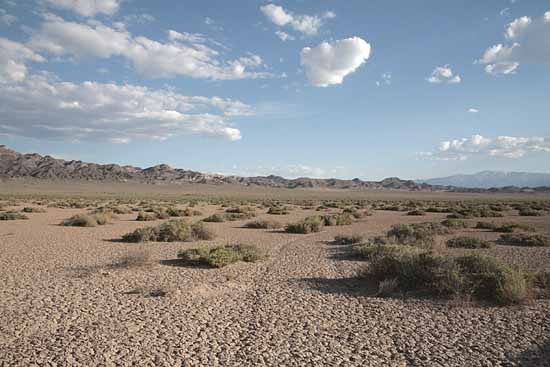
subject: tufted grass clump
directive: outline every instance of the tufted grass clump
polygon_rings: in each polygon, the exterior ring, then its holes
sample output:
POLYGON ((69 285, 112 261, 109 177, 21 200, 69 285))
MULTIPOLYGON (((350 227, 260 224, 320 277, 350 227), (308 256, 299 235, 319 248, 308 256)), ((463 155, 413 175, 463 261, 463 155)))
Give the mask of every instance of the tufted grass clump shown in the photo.
POLYGON ((199 265, 204 265, 217 268, 220 268, 240 261, 245 262, 255 262, 261 260, 263 257, 255 246, 236 244, 238 245, 228 245, 209 248, 207 247, 202 247, 180 251, 177 256, 181 259, 185 261, 199 265))
POLYGON ((246 223, 244 226, 245 228, 258 229, 275 229, 282 228, 283 225, 279 222, 275 220, 267 219, 257 219, 259 220, 254 220, 246 223))
POLYGON ((203 219, 204 222, 209 222, 218 223, 226 221, 224 215, 218 214, 213 214, 203 219))
POLYGON ((140 228, 123 236, 121 241, 134 243, 151 241, 158 242, 194 241, 195 240, 210 240, 215 237, 214 233, 202 222, 198 222, 191 224, 184 220, 171 220, 157 226, 140 228))
POLYGON ((323 228, 325 224, 323 217, 319 216, 314 216, 310 217, 306 217, 303 221, 289 224, 285 227, 285 231, 288 233, 305 234, 316 232, 320 232, 323 228))
POLYGON ((25 215, 21 213, 13 212, 3 212, 1 213, 0 214, 0 220, 5 220, 3 221, 12 220, 25 220, 29 218, 25 215))
POLYGON ((136 221, 154 221, 158 219, 159 219, 156 213, 152 212, 148 212, 140 211, 137 216, 136 219, 136 221))
POLYGON ((492 243, 488 241, 473 237, 461 236, 462 237, 457 237, 449 239, 446 243, 447 247, 454 248, 477 249, 483 249, 490 248, 494 247, 492 243))
POLYGON ((354 217, 349 213, 341 213, 343 214, 338 214, 326 215, 322 216, 322 220, 323 220, 325 226, 334 226, 349 225, 353 224, 354 220, 354 217))
POLYGON ((531 233, 508 233, 500 236, 498 242, 504 245, 518 246, 525 247, 550 247, 550 236, 546 236, 541 234, 531 233))

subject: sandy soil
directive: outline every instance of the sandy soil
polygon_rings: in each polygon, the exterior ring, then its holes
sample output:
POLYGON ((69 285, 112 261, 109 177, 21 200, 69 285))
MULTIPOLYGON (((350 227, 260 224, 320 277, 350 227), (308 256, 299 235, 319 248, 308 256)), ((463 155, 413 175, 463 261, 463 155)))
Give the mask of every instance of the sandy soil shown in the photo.
MULTIPOLYGON (((394 223, 417 222, 445 218, 443 213, 414 218, 398 212, 378 211, 350 226, 326 227, 323 232, 307 235, 294 235, 275 230, 241 229, 244 221, 209 224, 218 235, 212 244, 241 243, 256 245, 270 255, 268 259, 258 263, 239 263, 220 269, 188 267, 175 260, 178 249, 197 247, 198 243, 166 243, 128 244, 117 242, 121 235, 149 223, 135 222, 135 214, 121 215, 113 224, 91 228, 61 227, 59 221, 86 210, 48 208, 45 214, 28 214, 29 220, 0 222, 0 366, 253 366, 550 366, 550 300, 535 300, 519 307, 493 307, 414 298, 376 298, 370 288, 355 278, 356 272, 367 264, 347 259, 340 248, 329 243, 339 233, 357 233, 369 236, 381 234, 394 223), (147 266, 116 266, 124 256, 140 256, 145 253, 151 258, 147 266)), ((493 250, 485 250, 503 259, 534 269, 550 269, 550 248, 521 248, 498 246, 493 250)), ((515 221, 532 224, 541 232, 550 233, 550 216, 527 218, 513 217, 515 221)), ((315 212, 295 209, 290 215, 276 217, 283 222, 291 222, 315 212)), ((494 240, 495 233, 475 231, 474 235, 494 240)), ((218 206, 199 207, 206 215, 220 210, 218 206)))

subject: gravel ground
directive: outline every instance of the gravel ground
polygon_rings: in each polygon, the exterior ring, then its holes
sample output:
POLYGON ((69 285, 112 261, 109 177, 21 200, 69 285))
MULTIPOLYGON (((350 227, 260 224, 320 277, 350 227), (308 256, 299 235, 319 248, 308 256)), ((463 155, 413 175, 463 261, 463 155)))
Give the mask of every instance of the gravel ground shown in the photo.
MULTIPOLYGON (((191 268, 175 260, 178 249, 195 247, 198 243, 144 244, 125 244, 114 241, 128 231, 146 225, 132 220, 136 215, 122 215, 113 225, 91 228, 70 228, 57 225, 61 220, 84 210, 49 208, 46 214, 29 214, 30 221, 0 222, 0 366, 252 366, 550 366, 550 300, 536 300, 519 307, 492 307, 410 298, 378 298, 373 296, 373 288, 355 278, 356 271, 366 264, 343 259, 338 248, 329 243, 335 235, 345 233, 380 234, 395 222, 418 222, 445 217, 438 214, 413 218, 396 212, 378 212, 351 226, 326 228, 323 232, 309 235, 293 235, 271 230, 256 230, 240 228, 244 221, 210 224, 219 236, 213 243, 243 243, 256 245, 269 254, 269 259, 255 264, 239 263, 220 269, 191 268), (116 266, 117 260, 125 256, 139 256, 145 252, 151 259, 146 266, 116 266)), ((549 268, 550 249, 522 249, 498 245, 493 254, 535 269, 549 268)), ((520 219, 547 232, 550 221, 548 217, 520 219)), ((314 212, 296 210, 292 214, 275 218, 284 222, 294 221, 314 212)), ((199 208, 210 215, 216 208, 199 208)), ((495 235, 476 232, 481 237, 495 235)))

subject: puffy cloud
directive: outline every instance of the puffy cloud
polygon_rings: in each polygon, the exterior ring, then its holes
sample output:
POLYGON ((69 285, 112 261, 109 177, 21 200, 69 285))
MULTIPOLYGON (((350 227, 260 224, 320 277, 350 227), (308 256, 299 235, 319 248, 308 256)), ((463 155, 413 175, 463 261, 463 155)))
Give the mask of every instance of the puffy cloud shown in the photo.
POLYGON ((301 65, 304 67, 307 78, 312 85, 320 87, 325 87, 336 84, 341 84, 346 76, 356 71, 363 63, 367 61, 370 55, 371 48, 370 44, 358 37, 344 39, 335 41, 331 43, 325 42, 313 48, 306 47, 301 50, 301 65))
POLYGON ((276 31, 275 34, 283 41, 292 40, 296 39, 293 36, 283 31, 276 31))
POLYGON ((321 16, 313 15, 302 15, 294 14, 277 5, 272 4, 268 4, 260 7, 261 12, 274 24, 281 27, 288 26, 294 30, 302 33, 306 35, 313 35, 317 34, 325 19, 330 19, 336 16, 334 12, 328 11, 321 16))
POLYGON ((45 0, 50 4, 57 8, 69 10, 86 17, 92 17, 99 13, 102 13, 108 15, 112 15, 118 11, 122 0, 45 0))
POLYGON ((91 82, 75 83, 61 81, 51 74, 28 74, 25 65, 25 61, 41 61, 40 57, 21 44, 0 38, 0 55, 13 57, 7 61, 17 60, 23 71, 13 74, 9 62, 0 62, 1 75, 8 75, 2 79, 2 92, 0 96, 0 134, 40 138, 76 140, 101 140, 121 144, 137 138, 163 140, 185 134, 198 134, 223 137, 233 141, 241 138, 240 131, 228 123, 228 119, 235 116, 246 116, 254 114, 253 108, 240 101, 218 97, 186 96, 167 89, 157 90, 135 85, 91 82))
POLYGON ((121 56, 129 60, 137 71, 145 76, 153 78, 163 78, 181 75, 197 78, 203 78, 221 80, 270 77, 271 73, 250 71, 247 69, 259 67, 263 65, 259 56, 251 54, 238 59, 224 62, 219 59, 220 53, 206 44, 208 40, 202 35, 198 34, 182 33, 171 30, 167 32, 168 42, 155 41, 145 37, 133 37, 123 26, 116 29, 97 21, 90 21, 86 24, 66 21, 59 17, 52 15, 47 15, 41 29, 32 36, 28 46, 35 50, 61 56, 66 55, 78 58, 88 57, 109 58, 113 56, 121 56))
POLYGON ((475 108, 469 108, 467 111, 467 112, 472 113, 478 113, 479 111, 479 109, 475 108))
POLYGON ((46 60, 29 48, 21 44, 4 38, 0 38, 0 86, 4 83, 15 81, 20 81, 26 78, 28 71, 26 64, 27 61, 42 62, 46 60))
POLYGON ((427 80, 428 82, 438 84, 456 84, 461 82, 461 78, 459 75, 455 75, 449 65, 444 66, 436 67, 433 71, 431 75, 427 80))
POLYGON ((421 152, 420 156, 427 159, 444 160, 465 160, 473 156, 489 156, 511 158, 519 158, 534 152, 550 152, 550 138, 538 137, 524 137, 498 136, 492 139, 484 137, 480 135, 474 135, 469 138, 464 138, 441 142, 436 150, 429 152, 421 152))
POLYGON ((545 13, 542 17, 535 19, 525 16, 516 19, 507 25, 504 35, 506 41, 505 45, 501 43, 487 48, 481 58, 477 62, 485 65, 485 71, 491 75, 512 74, 516 72, 521 63, 534 64, 550 64, 550 11, 545 13))

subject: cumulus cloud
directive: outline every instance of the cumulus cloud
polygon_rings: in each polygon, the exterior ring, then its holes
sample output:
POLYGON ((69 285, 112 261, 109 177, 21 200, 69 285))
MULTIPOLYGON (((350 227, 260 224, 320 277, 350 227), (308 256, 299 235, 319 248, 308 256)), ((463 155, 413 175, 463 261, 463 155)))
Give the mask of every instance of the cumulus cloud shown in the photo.
POLYGON ((449 65, 444 66, 436 67, 433 71, 431 75, 427 80, 428 82, 436 84, 456 84, 461 82, 461 78, 459 75, 455 75, 449 65))
POLYGON ((283 41, 291 40, 295 40, 295 37, 283 31, 276 31, 275 34, 283 41))
POLYGON ((363 63, 367 61, 370 55, 371 48, 370 44, 358 37, 344 39, 335 41, 331 43, 324 42, 314 48, 306 47, 301 50, 301 65, 304 67, 307 79, 312 85, 320 87, 325 87, 336 84, 341 84, 346 76, 356 71, 363 63))
POLYGON ((45 0, 54 7, 61 9, 69 10, 86 17, 92 17, 99 13, 102 13, 108 15, 113 15, 118 11, 122 0, 45 0))
POLYGON ((485 71, 492 75, 503 75, 515 73, 521 63, 532 64, 550 64, 550 10, 541 17, 535 19, 525 16, 516 19, 507 25, 504 33, 505 43, 500 43, 491 47, 487 48, 482 56, 477 62, 485 65, 485 71))
POLYGON ((177 32, 172 30, 167 32, 167 42, 160 42, 144 37, 134 37, 124 27, 112 28, 96 20, 85 23, 70 22, 54 15, 47 15, 39 31, 34 34, 28 44, 32 49, 60 56, 67 56, 77 58, 91 57, 108 58, 115 56, 120 56, 129 60, 136 70, 144 76, 152 78, 165 78, 181 75, 198 78, 222 80, 271 77, 269 72, 249 71, 264 65, 260 57, 252 53, 234 60, 224 61, 220 60, 220 52, 207 45, 208 41, 203 35, 177 32))
POLYGON ((232 117, 253 115, 254 111, 250 106, 240 101, 218 97, 188 96, 180 94, 168 89, 152 89, 138 85, 90 82, 76 83, 62 81, 53 75, 46 73, 29 73, 24 62, 31 61, 42 61, 41 57, 23 45, 0 38, 0 69, 2 92, 0 96, 0 134, 40 138, 75 140, 101 140, 121 144, 137 138, 163 140, 185 134, 198 134, 223 137, 233 141, 241 138, 241 132, 227 121, 232 117))
POLYGON ((27 61, 40 62, 45 62, 44 58, 26 46, 16 42, 14 42, 4 38, 0 38, 0 86, 4 83, 23 80, 27 76, 28 70, 26 64, 27 61))
POLYGON ((550 138, 540 137, 526 137, 498 136, 495 138, 487 138, 480 135, 474 135, 469 138, 464 138, 441 142, 435 151, 420 153, 420 156, 427 159, 442 160, 465 160, 471 157, 478 156, 488 156, 510 158, 520 158, 530 153, 539 152, 550 152, 550 138))
POLYGON ((472 113, 478 113, 479 111, 479 109, 475 108, 469 108, 467 111, 467 112, 472 113))
POLYGON ((315 15, 304 15, 294 14, 277 5, 271 4, 264 5, 260 7, 261 12, 274 24, 281 27, 287 26, 293 29, 293 30, 309 36, 317 34, 323 24, 325 19, 331 19, 336 16, 334 12, 328 11, 321 16, 315 15))

